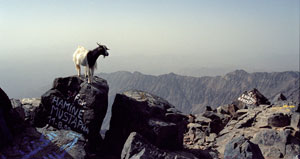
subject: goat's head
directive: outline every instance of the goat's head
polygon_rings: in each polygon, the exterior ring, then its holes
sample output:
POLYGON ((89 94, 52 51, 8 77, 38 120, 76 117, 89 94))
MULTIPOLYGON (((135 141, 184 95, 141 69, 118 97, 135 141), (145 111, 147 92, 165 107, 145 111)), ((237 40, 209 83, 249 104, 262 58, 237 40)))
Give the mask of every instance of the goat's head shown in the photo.
POLYGON ((109 50, 105 45, 102 45, 97 42, 98 47, 97 50, 97 51, 101 52, 99 53, 104 56, 104 58, 107 56, 109 56, 109 53, 106 51, 109 50))

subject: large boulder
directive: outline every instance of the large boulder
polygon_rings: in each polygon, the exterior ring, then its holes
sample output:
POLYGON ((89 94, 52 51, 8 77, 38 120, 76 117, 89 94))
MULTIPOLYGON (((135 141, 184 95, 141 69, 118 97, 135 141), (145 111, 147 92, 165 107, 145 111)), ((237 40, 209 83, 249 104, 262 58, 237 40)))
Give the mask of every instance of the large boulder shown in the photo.
POLYGON ((108 105, 108 92, 109 88, 106 80, 100 78, 96 76, 94 78, 94 82, 91 84, 87 83, 83 78, 75 76, 69 76, 71 77, 59 78, 55 79, 53 83, 53 87, 48 91, 42 95, 41 99, 41 103, 39 107, 35 116, 34 124, 39 127, 42 127, 48 124, 56 128, 61 129, 72 130, 81 133, 88 138, 88 144, 89 148, 94 149, 99 146, 102 140, 99 132, 104 118, 106 114, 108 105))
POLYGON ((254 135, 252 140, 251 141, 259 146, 265 158, 283 158, 286 153, 286 147, 287 143, 288 135, 285 131, 278 131, 270 129, 266 129, 260 131, 254 135))
POLYGON ((276 113, 272 114, 269 118, 268 116, 268 125, 274 127, 282 127, 290 125, 291 120, 289 115, 281 113, 276 113))
POLYGON ((286 101, 287 100, 286 96, 285 96, 281 93, 278 94, 273 98, 272 103, 275 104, 279 103, 283 101, 286 101))
POLYGON ((127 91, 121 94, 117 94, 114 102, 112 108, 112 115, 110 123, 110 128, 107 132, 105 138, 105 144, 107 147, 107 152, 119 156, 121 153, 121 151, 126 140, 131 132, 137 132, 147 139, 151 143, 159 148, 165 149, 174 150, 182 148, 183 142, 183 135, 186 128, 187 121, 187 117, 183 115, 164 99, 142 91, 133 90, 131 91, 127 91))
POLYGON ((13 118, 10 114, 12 107, 12 106, 8 97, 6 93, 0 88, 0 149, 4 146, 8 144, 8 143, 12 141, 13 137, 12 133, 11 132, 12 125, 10 125, 14 123, 9 122, 11 121, 10 118, 13 118))
POLYGON ((32 126, 33 124, 36 111, 35 110, 39 107, 41 100, 40 98, 24 98, 20 100, 18 99, 11 99, 11 101, 14 112, 16 112, 19 117, 28 125, 30 125, 32 126))
POLYGON ((244 159, 264 159, 259 148, 256 144, 254 144, 243 136, 239 136, 234 138, 228 143, 227 144, 224 153, 224 159, 231 159, 235 158, 244 159))
POLYGON ((139 134, 135 132, 132 132, 129 136, 124 145, 121 155, 121 159, 175 159, 173 158, 180 159, 195 159, 199 158, 190 153, 184 152, 179 152, 181 151, 175 152, 165 151, 158 148, 150 143, 144 138, 139 134))
POLYGON ((235 105, 240 109, 250 108, 261 105, 266 105, 270 104, 269 100, 255 88, 254 89, 250 91, 246 91, 235 101, 232 103, 235 105))
POLYGON ((300 113, 296 112, 292 115, 291 120, 291 126, 296 130, 300 130, 300 113))
POLYGON ((207 111, 203 113, 203 117, 205 117, 211 119, 211 122, 209 122, 208 131, 210 133, 215 133, 217 134, 223 129, 230 119, 230 116, 226 114, 221 114, 211 111, 207 111))

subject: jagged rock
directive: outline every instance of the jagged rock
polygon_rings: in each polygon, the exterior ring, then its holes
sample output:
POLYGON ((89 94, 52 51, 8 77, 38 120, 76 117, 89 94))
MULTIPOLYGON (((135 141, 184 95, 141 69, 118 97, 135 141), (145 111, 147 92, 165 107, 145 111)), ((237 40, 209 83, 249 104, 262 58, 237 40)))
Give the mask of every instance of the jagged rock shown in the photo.
POLYGON ((124 145, 121 155, 121 159, 175 159, 173 158, 180 159, 195 159, 199 158, 190 153, 184 152, 175 152, 165 151, 161 150, 147 141, 147 140, 137 133, 136 132, 132 132, 129 136, 124 145))
POLYGON ((219 153, 220 151, 221 157, 224 152, 226 144, 232 139, 236 136, 240 136, 242 135, 246 137, 246 138, 250 138, 258 131, 254 126, 256 123, 256 118, 261 112, 262 107, 258 107, 253 109, 248 109, 248 112, 241 116, 237 119, 234 119, 230 120, 224 128, 218 135, 216 139, 216 146, 219 153))
POLYGON ((18 110, 12 106, 11 102, 5 92, 0 88, 0 149, 12 141, 14 137, 24 130, 24 128, 26 125, 24 122, 24 121, 18 112, 18 110))
POLYGON ((208 128, 201 125, 202 124, 194 123, 190 123, 187 125, 188 131, 184 137, 184 144, 188 147, 192 147, 202 145, 204 144, 206 135, 206 131, 204 131, 208 128))
POLYGON ((296 159, 300 158, 300 139, 298 135, 298 137, 292 136, 290 135, 288 138, 287 144, 285 149, 286 151, 286 155, 283 157, 286 159, 291 159, 289 158, 296 159))
POLYGON ((204 111, 212 111, 214 110, 210 107, 212 106, 206 106, 206 110, 204 111))
POLYGON ((255 88, 254 89, 248 92, 246 91, 239 97, 238 98, 234 103, 239 109, 244 109, 250 107, 261 105, 268 104, 266 105, 270 104, 269 100, 263 95, 255 88))
POLYGON ((249 110, 247 109, 240 109, 236 111, 236 117, 238 118, 243 115, 249 112, 249 110))
POLYGON ((296 131, 298 129, 299 131, 300 127, 300 113, 296 113, 296 112, 292 115, 291 120, 291 125, 296 131))
POLYGON ((286 153, 286 148, 285 148, 287 141, 288 134, 285 133, 285 131, 278 131, 270 129, 264 129, 266 130, 262 130, 255 134, 252 140, 251 141, 256 144, 258 145, 261 150, 264 157, 267 158, 283 158, 286 153))
POLYGON ((235 138, 233 138, 228 144, 227 142, 226 147, 224 153, 224 159, 231 159, 235 158, 242 159, 264 159, 264 157, 262 155, 260 150, 256 144, 254 144, 243 136, 239 136, 235 138))
POLYGON ((198 114, 197 113, 195 120, 195 122, 200 124, 203 125, 209 125, 209 124, 212 120, 211 119, 198 114))
POLYGON ((288 126, 289 124, 290 117, 292 113, 293 112, 288 109, 285 109, 281 107, 265 106, 267 107, 260 106, 258 107, 256 107, 261 109, 259 114, 257 115, 256 120, 255 127, 260 128, 268 128, 280 126, 280 125, 283 126, 283 125, 288 126), (279 122, 282 122, 277 120, 278 116, 280 116, 286 121, 284 121, 281 123, 279 122), (275 126, 277 121, 278 124, 278 122, 280 123, 275 126), (275 123, 275 125, 272 124, 275 123), (279 115, 280 114, 282 115, 279 115))
POLYGON ((11 99, 11 102, 14 110, 22 119, 24 121, 28 124, 31 125, 33 125, 35 114, 35 110, 39 107, 41 100, 37 98, 24 98, 20 101, 19 99, 11 99))
POLYGON ((28 115, 27 117, 24 109, 24 107, 23 109, 22 104, 20 100, 18 99, 11 99, 11 102, 13 110, 22 121, 24 121, 28 119, 28 115))
POLYGON ((236 112, 239 108, 235 105, 234 104, 230 104, 229 106, 228 104, 228 111, 231 116, 235 118, 236 118, 236 112))
POLYGON ((11 99, 9 100, 11 100, 12 108, 17 108, 22 106, 22 104, 20 100, 18 99, 13 99, 15 98, 11 99))
POLYGON ((193 114, 189 114, 188 117, 188 122, 191 123, 195 122, 195 118, 196 118, 193 114))
POLYGON ((295 112, 296 112, 300 113, 300 104, 299 102, 296 106, 295 112))
POLYGON ((17 158, 28 159, 35 158, 39 159, 41 158, 46 159, 51 158, 78 159, 83 159, 86 154, 84 150, 85 141, 84 137, 80 134, 73 131, 67 130, 58 130, 51 127, 47 128, 48 127, 41 128, 25 127, 22 133, 17 135, 12 143, 8 146, 3 149, 0 154, 0 158, 17 158))
POLYGON ((34 107, 38 107, 40 105, 41 101, 41 99, 37 98, 24 98, 21 100, 21 104, 24 105, 32 105, 34 107))
POLYGON ((229 109, 229 105, 225 105, 217 107, 217 113, 222 114, 229 114, 230 116, 229 109))
POLYGON ((11 142, 13 138, 13 135, 11 131, 12 125, 13 124, 15 124, 10 121, 10 118, 12 118, 10 113, 12 109, 12 106, 8 97, 6 93, 0 88, 0 149, 4 146, 11 142))
POLYGON ((108 86, 107 81, 96 76, 95 76, 92 84, 88 84, 83 78, 75 76, 69 76, 71 77, 59 78, 55 79, 53 83, 53 87, 42 96, 40 105, 35 116, 35 125, 39 127, 43 127, 47 124, 59 129, 72 130, 84 134, 88 139, 88 146, 91 151, 95 151, 95 148, 101 144, 102 139, 99 133, 100 131, 101 125, 106 113, 108 105, 108 86))
POLYGON ((254 116, 250 115, 245 115, 245 118, 241 119, 243 120, 238 121, 238 122, 235 126, 235 128, 239 129, 240 128, 251 127, 253 124, 255 120, 255 117, 257 116, 253 115, 254 116))
POLYGON ((217 136, 218 135, 214 133, 210 133, 209 136, 206 137, 206 142, 211 142, 215 141, 215 140, 217 136))
POLYGON ((286 101, 288 99, 281 93, 277 95, 273 98, 272 103, 274 103, 282 101, 286 101))
POLYGON ((209 131, 210 133, 214 133, 218 134, 224 127, 228 122, 230 120, 230 116, 226 114, 219 114, 215 112, 210 111, 206 111, 203 115, 205 117, 211 119, 211 122, 209 124, 209 131))
POLYGON ((121 94, 117 94, 114 102, 112 108, 112 115, 110 123, 110 128, 107 132, 105 138, 105 143, 109 153, 117 155, 120 155, 123 145, 131 132, 137 132, 147 139, 149 141, 156 146, 160 148, 173 150, 182 148, 183 138, 183 134, 186 128, 187 120, 188 120, 187 116, 181 115, 182 114, 172 115, 176 118, 171 118, 167 116, 169 110, 174 107, 168 103, 168 102, 161 98, 145 92, 133 90, 132 91, 128 91, 121 94))
POLYGON ((272 114, 268 119, 268 124, 269 126, 278 127, 282 127, 290 125, 290 120, 291 120, 289 116, 285 114, 281 113, 276 113, 272 114))
MULTIPOLYGON (((207 111, 201 116, 196 115, 195 123, 191 123, 188 125, 189 131, 185 135, 186 143, 185 141, 185 146, 192 149, 216 149, 219 153, 219 158, 224 158, 226 146, 229 143, 237 137, 244 136, 247 142, 243 141, 241 145, 236 147, 237 154, 236 158, 248 158, 258 158, 248 154, 260 154, 260 158, 283 158, 288 159, 293 158, 299 153, 300 149, 299 138, 300 138, 299 121, 299 113, 292 111, 297 108, 291 104, 281 106, 265 105, 254 106, 249 109, 240 109, 236 107, 234 110, 234 114, 231 119, 221 131, 217 135, 213 134, 209 131, 202 131, 206 127, 198 122, 197 123, 197 118, 204 123, 212 123, 212 121, 220 118, 225 113, 220 113, 222 108, 217 108, 217 113, 211 111, 207 111), (258 153, 256 151, 252 153, 253 148, 253 144, 258 153), (246 151, 251 151, 251 153, 246 153, 246 151), (244 156, 240 153, 244 152, 244 156), (211 120, 207 120, 208 117, 211 120), (198 140, 191 140, 196 139, 198 140)), ((226 158, 235 158, 233 155, 226 158)), ((235 152, 233 152, 229 153, 235 155, 235 152)))

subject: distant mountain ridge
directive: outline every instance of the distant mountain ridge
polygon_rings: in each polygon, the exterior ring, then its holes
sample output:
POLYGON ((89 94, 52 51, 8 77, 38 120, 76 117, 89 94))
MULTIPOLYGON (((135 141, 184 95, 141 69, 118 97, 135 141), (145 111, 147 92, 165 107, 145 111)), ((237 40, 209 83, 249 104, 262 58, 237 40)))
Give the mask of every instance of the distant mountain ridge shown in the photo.
POLYGON ((291 101, 300 102, 299 91, 299 72, 292 71, 280 72, 274 72, 270 73, 264 72, 248 73, 243 70, 237 70, 224 75, 226 76, 204 77, 195 77, 183 76, 172 73, 156 76, 143 74, 139 72, 132 72, 122 71, 111 73, 100 73, 99 76, 107 80, 110 86, 109 95, 111 105, 115 95, 115 94, 132 89, 136 89, 146 91, 157 95, 166 99, 180 110, 186 113, 201 113, 207 105, 211 106, 215 108, 220 105, 229 104, 243 92, 251 89, 256 88, 269 99, 272 100, 277 94, 282 93, 291 101))

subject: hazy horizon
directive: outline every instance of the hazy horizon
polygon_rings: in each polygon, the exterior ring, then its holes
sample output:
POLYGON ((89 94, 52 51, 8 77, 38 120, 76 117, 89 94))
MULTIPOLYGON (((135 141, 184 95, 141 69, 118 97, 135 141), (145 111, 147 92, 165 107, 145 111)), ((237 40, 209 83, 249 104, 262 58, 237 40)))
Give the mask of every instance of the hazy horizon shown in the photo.
POLYGON ((67 1, 47 0, 42 1, 32 0, 25 1, 5 0, 0 0, 0 40, 1 44, 0 53, 0 87, 4 89, 10 97, 26 97, 26 91, 34 88, 39 88, 52 83, 55 77, 74 75, 76 73, 72 59, 72 54, 80 44, 90 50, 96 47, 96 41, 100 42, 110 48, 110 55, 103 60, 102 55, 98 60, 98 68, 96 72, 137 71, 147 74, 157 75, 172 72, 180 74, 196 74, 200 72, 209 74, 211 69, 212 74, 225 73, 238 69, 243 69, 249 72, 262 71, 266 72, 299 71, 299 0, 258 0, 246 1, 230 0, 225 2, 220 0, 216 1, 193 0, 185 1, 174 0, 152 1, 139 0, 127 1, 111 1, 81 0, 67 1))

